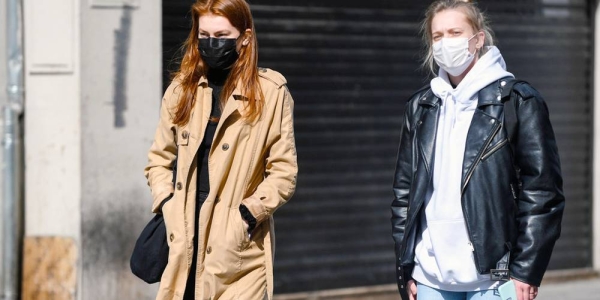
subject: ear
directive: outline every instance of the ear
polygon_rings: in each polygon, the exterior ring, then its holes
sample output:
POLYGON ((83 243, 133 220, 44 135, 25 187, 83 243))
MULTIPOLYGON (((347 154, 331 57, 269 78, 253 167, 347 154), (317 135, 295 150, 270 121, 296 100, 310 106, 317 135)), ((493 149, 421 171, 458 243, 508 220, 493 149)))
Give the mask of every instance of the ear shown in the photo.
POLYGON ((479 31, 477 34, 477 41, 476 46, 475 44, 477 50, 482 49, 484 45, 485 41, 485 33, 483 31, 479 31))
POLYGON ((252 30, 250 29, 246 29, 244 33, 244 39, 242 43, 243 46, 247 46, 249 43, 252 36, 252 30))

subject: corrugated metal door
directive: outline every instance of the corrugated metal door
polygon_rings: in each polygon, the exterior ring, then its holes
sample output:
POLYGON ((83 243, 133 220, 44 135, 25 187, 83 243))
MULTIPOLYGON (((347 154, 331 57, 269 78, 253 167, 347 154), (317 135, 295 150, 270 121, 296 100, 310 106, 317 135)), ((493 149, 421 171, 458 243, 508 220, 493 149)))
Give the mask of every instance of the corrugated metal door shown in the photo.
POLYGON ((481 1, 482 8, 486 9, 492 17, 492 25, 497 35, 500 48, 507 62, 509 70, 519 77, 528 81, 541 92, 548 104, 560 152, 564 182, 564 190, 567 201, 564 215, 562 236, 556 246, 549 268, 556 269, 590 267, 592 262, 592 216, 591 212, 592 200, 592 137, 593 110, 591 88, 592 84, 592 51, 593 43, 591 25, 591 1, 581 0, 558 1, 552 0, 481 1))
MULTIPOLYGON (((276 293, 281 293, 390 283, 394 282, 394 259, 390 225, 391 184, 404 104, 412 92, 424 84, 424 74, 418 71, 418 24, 429 1, 285 0, 251 0, 260 48, 260 64, 282 72, 287 78, 295 102, 296 132, 300 170, 297 192, 293 200, 276 213, 277 241, 275 272, 276 293)), ((563 238, 559 241, 550 268, 571 268, 589 266, 591 262, 591 94, 591 38, 589 6, 585 1, 565 1, 561 5, 554 1, 486 1, 481 5, 492 17, 492 23, 511 72, 535 85, 545 96, 550 108, 561 151, 566 193, 569 201, 565 215, 563 238)), ((163 1, 165 67, 169 64, 178 45, 187 36, 190 0, 163 1)))

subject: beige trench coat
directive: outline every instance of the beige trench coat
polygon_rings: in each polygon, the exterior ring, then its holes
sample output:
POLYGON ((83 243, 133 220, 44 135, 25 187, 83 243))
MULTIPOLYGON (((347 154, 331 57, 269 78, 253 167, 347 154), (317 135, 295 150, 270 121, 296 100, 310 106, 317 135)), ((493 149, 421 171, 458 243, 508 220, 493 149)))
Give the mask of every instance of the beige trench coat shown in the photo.
POLYGON ((167 238, 170 249, 168 264, 162 276, 157 299, 182 299, 192 259, 194 226, 199 226, 198 260, 196 282, 196 299, 236 299, 240 300, 273 299, 273 271, 274 237, 272 213, 290 199, 296 189, 297 163, 293 122, 293 101, 286 86, 286 78, 274 71, 261 68, 259 72, 260 83, 265 99, 265 104, 260 118, 250 124, 243 120, 244 99, 237 89, 226 103, 215 134, 209 156, 210 192, 200 211, 199 223, 195 219, 196 171, 197 167, 196 154, 204 134, 211 110, 212 91, 204 77, 200 81, 190 121, 182 128, 171 123, 181 89, 175 80, 167 89, 161 106, 160 119, 153 143, 148 155, 149 162, 145 172, 153 197, 153 212, 159 212, 161 202, 173 193, 173 198, 163 204, 162 209, 167 231, 167 238), (246 206, 257 220, 258 224, 251 237, 246 233, 239 209, 241 202, 246 206), (177 154, 178 161, 175 187, 172 182, 172 166, 177 154))

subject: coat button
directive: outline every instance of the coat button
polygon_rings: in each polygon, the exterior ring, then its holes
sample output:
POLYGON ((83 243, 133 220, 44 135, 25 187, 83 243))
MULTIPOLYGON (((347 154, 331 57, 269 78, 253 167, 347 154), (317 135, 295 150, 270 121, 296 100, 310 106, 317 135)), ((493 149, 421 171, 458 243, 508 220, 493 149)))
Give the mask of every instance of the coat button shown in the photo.
POLYGON ((402 286, 401 284, 400 288, 404 288, 403 284, 402 286))
POLYGON ((182 133, 182 135, 183 139, 187 139, 189 134, 188 133, 188 132, 184 130, 182 133))
POLYGON ((174 235, 172 232, 169 237, 169 238, 172 243, 174 239, 174 235))
POLYGON ((225 151, 227 151, 229 149, 229 145, 226 143, 222 145, 222 149, 225 151))
POLYGON ((500 94, 499 96, 498 94, 497 99, 499 101, 502 99, 500 94))
POLYGON ((182 190, 182 186, 181 182, 177 182, 176 186, 177 190, 182 190))
POLYGON ((402 280, 402 276, 399 276, 399 279, 402 280))
POLYGON ((206 250, 206 253, 209 254, 212 252, 212 247, 210 246, 208 246, 206 250))
POLYGON ((506 84, 506 81, 501 81, 500 83, 503 88, 506 84))

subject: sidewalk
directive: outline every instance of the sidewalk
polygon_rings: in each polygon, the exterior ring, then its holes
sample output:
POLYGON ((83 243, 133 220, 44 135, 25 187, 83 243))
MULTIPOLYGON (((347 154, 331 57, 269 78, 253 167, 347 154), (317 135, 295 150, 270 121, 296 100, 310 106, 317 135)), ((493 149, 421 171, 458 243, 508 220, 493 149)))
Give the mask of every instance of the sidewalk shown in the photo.
MULTIPOLYGON (((556 271, 550 272, 540 287, 538 296, 535 300, 600 300, 600 278, 594 271, 588 270, 569 270, 565 271, 556 271)), ((283 295, 276 295, 274 300, 400 300, 397 289, 396 284, 378 286, 349 288, 343 289, 300 293, 283 295)))
POLYGON ((596 300, 600 299, 600 278, 595 278, 593 279, 585 279, 560 283, 556 282, 547 284, 541 286, 538 296, 535 300, 596 300))

